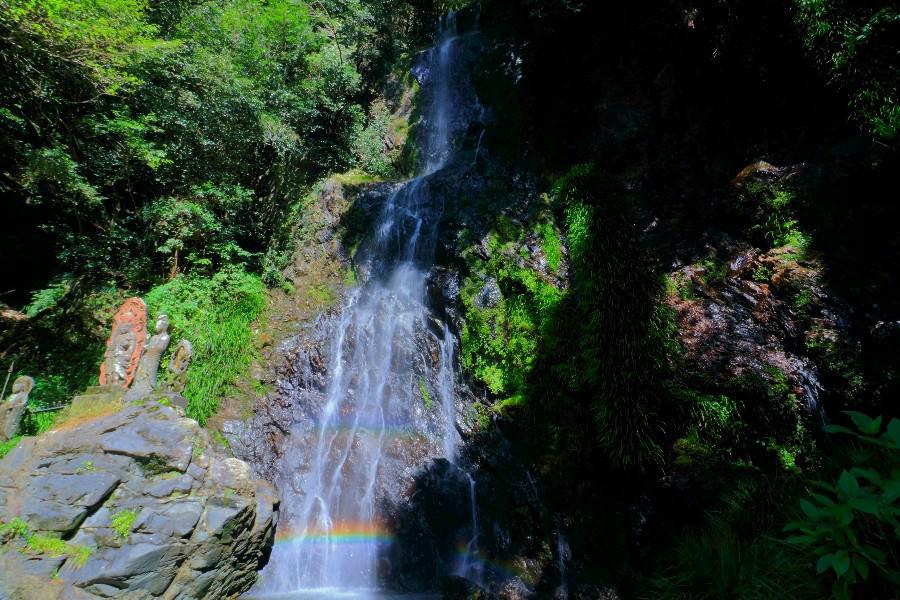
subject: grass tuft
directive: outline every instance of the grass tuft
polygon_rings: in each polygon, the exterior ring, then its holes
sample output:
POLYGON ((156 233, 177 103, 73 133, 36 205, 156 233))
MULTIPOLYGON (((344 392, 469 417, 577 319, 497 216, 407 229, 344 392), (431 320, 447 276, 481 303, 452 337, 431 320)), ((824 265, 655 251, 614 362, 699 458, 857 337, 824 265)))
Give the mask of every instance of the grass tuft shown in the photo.
POLYGON ((188 373, 184 395, 188 400, 187 415, 195 419, 202 425, 216 412, 220 401, 233 387, 238 378, 248 373, 254 354, 251 325, 259 316, 266 304, 266 289, 261 279, 238 268, 228 268, 210 277, 179 277, 150 291, 145 298, 153 316, 164 313, 170 316, 173 339, 184 338, 193 343, 194 355, 188 373))

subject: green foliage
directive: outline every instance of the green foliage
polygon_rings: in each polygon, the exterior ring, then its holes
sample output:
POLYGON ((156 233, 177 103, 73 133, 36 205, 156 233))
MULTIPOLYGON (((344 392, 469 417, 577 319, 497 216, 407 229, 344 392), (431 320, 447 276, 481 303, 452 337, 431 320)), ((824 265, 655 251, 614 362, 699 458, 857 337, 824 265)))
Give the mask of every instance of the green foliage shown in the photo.
POLYGON ((0 460, 13 449, 16 447, 21 440, 21 436, 18 436, 4 442, 0 442, 0 460))
POLYGON ((716 260, 716 257, 708 257, 698 262, 696 265, 703 269, 703 279, 707 285, 711 285, 723 282, 727 275, 727 264, 716 260))
MULTIPOLYGON (((210 437, 222 448, 230 451, 231 448, 227 438, 218 430, 210 430, 210 437)), ((175 475, 181 475, 177 472, 174 472, 175 475)))
POLYGON ((427 384, 423 378, 419 378, 418 383, 418 388, 424 404, 426 411, 430 411, 433 405, 433 401, 427 386, 427 384))
POLYGON ((21 427, 21 431, 28 435, 40 435, 52 428, 56 421, 58 413, 51 411, 36 413, 27 413, 24 419, 21 427))
POLYGON ((252 238, 255 233, 253 219, 256 200, 251 191, 237 185, 216 186, 208 182, 200 186, 194 186, 187 198, 159 198, 145 207, 143 217, 156 247, 156 251, 170 258, 170 273, 176 273, 179 269, 179 258, 192 270, 199 272, 208 272, 218 266, 240 262, 251 255, 242 249, 236 240, 252 238))
POLYGON ((394 175, 394 169, 386 149, 385 142, 390 123, 390 114, 384 102, 376 101, 371 107, 368 122, 365 126, 360 122, 354 134, 353 148, 357 161, 361 168, 368 172, 384 177, 390 177, 394 175))
POLYGON ((461 288, 461 294, 466 320, 461 332, 462 352, 462 364, 487 386, 490 391, 501 399, 501 405, 515 405, 524 402, 528 376, 537 357, 538 346, 541 336, 547 333, 563 292, 540 278, 539 274, 522 265, 514 251, 522 242, 526 233, 523 227, 514 226, 504 216, 498 222, 498 231, 488 237, 488 260, 473 257, 471 266, 472 274, 465 279, 461 288), (489 306, 482 297, 488 278, 493 278, 500 292, 495 305, 489 306))
POLYGON ((810 579, 797 571, 798 554, 776 540, 763 538, 747 541, 732 527, 720 519, 715 519, 700 531, 687 533, 679 539, 672 551, 672 563, 665 574, 653 581, 653 593, 645 597, 657 600, 770 600, 776 598, 790 598, 794 600, 814 600, 821 597, 819 591, 810 579))
POLYGON ((659 385, 664 378, 669 356, 674 350, 672 313, 662 302, 664 287, 662 278, 653 273, 636 229, 635 206, 625 192, 586 165, 580 165, 562 178, 555 188, 555 202, 564 214, 573 281, 572 300, 559 317, 554 374, 560 386, 574 396, 584 398, 589 404, 591 417, 596 425, 593 435, 615 466, 645 466, 660 460, 656 414, 662 395, 659 385))
POLYGON ((141 0, 2 0, 0 4, 0 49, 6 66, 0 100, 0 158, 8 167, 0 192, 15 212, 0 238, 4 253, 27 244, 44 243, 37 266, 47 271, 45 282, 62 263, 70 269, 73 280, 111 281, 123 288, 146 289, 167 273, 196 270, 206 275, 226 264, 243 263, 255 270, 276 226, 298 193, 323 174, 359 165, 382 175, 392 172, 382 142, 389 115, 383 103, 373 102, 375 87, 419 34, 414 7, 404 0, 349 1, 253 0, 160 3, 141 0), (372 106, 368 122, 362 106, 372 106))
POLYGON ((128 509, 113 514, 110 518, 110 526, 118 537, 123 540, 127 540, 130 535, 133 525, 139 514, 138 510, 128 509))
MULTIPOLYGON (((791 245, 802 255, 810 244, 810 236, 803 231, 797 218, 797 200, 795 192, 790 189, 783 189, 763 182, 750 182, 743 188, 741 196, 741 203, 749 208, 754 213, 750 216, 752 223, 748 232, 752 236, 756 237, 761 246, 777 247, 791 245)), ((761 271, 758 276, 764 277, 767 272, 761 271)))
POLYGON ((541 236, 542 248, 547 258, 548 263, 552 271, 556 272, 559 268, 561 264, 563 254, 563 244, 558 231, 552 223, 542 223, 538 229, 541 236))
POLYGON ((93 549, 87 546, 70 543, 55 536, 33 532, 25 521, 17 517, 4 524, 0 522, 0 544, 8 544, 19 541, 25 544, 19 548, 22 552, 33 554, 43 554, 53 558, 64 557, 73 564, 75 568, 80 568, 85 564, 92 553, 93 549))
POLYGON ((182 276, 151 290, 145 297, 152 315, 169 314, 173 338, 189 339, 193 344, 194 354, 187 378, 184 394, 188 401, 187 414, 202 424, 214 413, 221 398, 230 391, 237 378, 246 374, 251 364, 253 351, 251 323, 259 316, 266 303, 266 289, 259 277, 230 266, 210 277, 182 276))
POLYGON ((848 411, 856 430, 838 425, 827 426, 828 431, 852 436, 858 447, 853 454, 853 466, 842 471, 834 482, 817 481, 813 483, 818 490, 799 503, 804 517, 785 526, 785 531, 795 533, 788 542, 816 556, 816 573, 833 581, 832 596, 841 599, 850 598, 854 589, 868 590, 864 597, 878 597, 880 589, 895 589, 900 583, 900 564, 898 558, 900 530, 900 419, 891 419, 882 432, 883 417, 871 418, 861 413, 848 411))
POLYGON ((767 265, 760 265, 755 268, 752 276, 753 280, 761 283, 765 283, 769 282, 774 274, 774 270, 771 266, 767 265))
POLYGON ((23 311, 28 317, 33 318, 43 311, 54 308, 57 304, 59 300, 63 298, 70 288, 70 281, 65 278, 61 278, 51 283, 48 287, 33 293, 31 303, 26 306, 23 311))
POLYGON ((898 60, 896 31, 900 20, 900 9, 892 2, 879 2, 857 3, 846 0, 794 0, 796 20, 801 30, 806 48, 815 58, 831 82, 843 88, 849 97, 851 110, 861 125, 877 138, 887 141, 894 141, 900 131, 900 91, 897 74, 900 64, 898 60))
POLYGON ((19 517, 15 517, 7 523, 0 524, 0 542, 6 543, 11 539, 18 537, 23 537, 27 536, 29 532, 29 528, 26 522, 19 517))

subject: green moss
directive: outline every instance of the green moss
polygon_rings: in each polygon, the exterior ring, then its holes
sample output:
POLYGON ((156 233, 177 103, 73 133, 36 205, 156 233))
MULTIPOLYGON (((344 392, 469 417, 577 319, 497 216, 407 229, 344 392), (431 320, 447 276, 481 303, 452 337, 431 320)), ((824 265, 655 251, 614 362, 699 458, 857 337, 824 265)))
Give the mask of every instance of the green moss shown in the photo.
POLYGON ((29 533, 29 528, 26 522, 16 516, 7 523, 0 523, 0 541, 4 542, 16 537, 26 537, 29 533))
POLYGON ((563 248, 559 233, 556 228, 552 223, 542 223, 538 228, 542 241, 542 248, 547 258, 549 266, 554 272, 559 269, 562 259, 562 252, 563 248))
POLYGON ((318 305, 327 305, 332 303, 336 300, 337 296, 334 290, 324 284, 316 284, 308 287, 300 292, 305 295, 318 305))
POLYGON ((118 512, 110 517, 110 526, 118 537, 126 541, 130 535, 133 525, 139 514, 137 510, 131 509, 118 512))
POLYGON ((28 537, 26 544, 27 549, 30 553, 39 554, 45 554, 51 557, 58 557, 67 554, 69 549, 67 543, 60 538, 39 534, 33 534, 28 537))
POLYGON ((214 429, 210 431, 210 437, 223 448, 230 451, 230 445, 227 439, 220 431, 214 429))
POLYGON ((61 539, 57 536, 32 532, 26 522, 19 518, 15 518, 5 524, 0 523, 0 543, 6 544, 18 540, 22 541, 25 545, 18 547, 22 551, 29 554, 42 554, 54 558, 65 556, 78 569, 85 564, 94 549, 83 545, 73 544, 61 539))
POLYGON ((506 406, 521 404, 525 396, 526 381, 536 359, 539 341, 549 326, 563 293, 540 279, 536 273, 519 266, 513 251, 524 237, 524 227, 513 224, 509 219, 502 218, 497 221, 497 230, 488 237, 489 256, 487 260, 473 258, 470 267, 472 274, 463 281, 461 296, 465 312, 465 323, 461 331, 462 365, 471 372, 506 406), (477 301, 488 275, 497 281, 502 296, 496 306, 479 308, 477 301))
POLYGON ((768 265, 759 265, 754 271, 752 275, 752 279, 757 282, 764 283, 769 282, 774 274, 774 271, 772 267, 768 265))
POLYGON ((2 458, 18 445, 22 438, 20 435, 4 442, 0 442, 0 458, 2 458))
POLYGON ((361 169, 352 169, 346 172, 334 175, 331 178, 335 181, 341 184, 351 186, 358 186, 366 184, 376 183, 382 180, 379 176, 370 173, 361 169))
POLYGON ((685 301, 697 299, 693 283, 690 278, 680 272, 678 272, 664 278, 664 287, 668 296, 672 295, 677 296, 680 300, 685 301))
POLYGON ((430 411, 432 407, 433 403, 432 399, 429 392, 426 382, 421 378, 419 378, 418 383, 418 388, 424 404, 426 411, 430 411))
POLYGON ((709 257, 699 261, 695 264, 703 270, 703 280, 707 285, 723 283, 727 275, 727 262, 716 260, 716 257, 709 257))
POLYGON ((152 455, 148 457, 142 457, 137 459, 138 464, 145 476, 156 476, 169 470, 169 466, 165 459, 155 455, 152 455))
POLYGON ((77 468, 75 470, 75 474, 82 474, 88 472, 92 472, 97 471, 92 461, 88 460, 83 463, 77 468))
POLYGON ((569 252, 573 261, 582 260, 585 256, 587 249, 587 244, 589 237, 589 230, 592 217, 592 212, 590 207, 581 202, 576 201, 570 203, 565 209, 566 234, 569 246, 569 252))
POLYGON ((804 318, 809 318, 811 306, 815 298, 815 297, 810 289, 802 289, 795 296, 793 300, 793 306, 798 315, 804 318))

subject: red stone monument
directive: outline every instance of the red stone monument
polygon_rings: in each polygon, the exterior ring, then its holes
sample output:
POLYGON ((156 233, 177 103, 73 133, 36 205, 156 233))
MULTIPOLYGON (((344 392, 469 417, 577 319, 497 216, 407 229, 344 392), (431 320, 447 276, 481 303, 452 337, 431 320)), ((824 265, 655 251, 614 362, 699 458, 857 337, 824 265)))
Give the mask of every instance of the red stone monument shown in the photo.
POLYGON ((147 337, 147 308, 145 303, 141 298, 133 297, 125 301, 114 317, 112 331, 107 343, 107 347, 104 360, 101 366, 99 380, 101 385, 117 385, 126 388, 130 385, 134 377, 147 337))

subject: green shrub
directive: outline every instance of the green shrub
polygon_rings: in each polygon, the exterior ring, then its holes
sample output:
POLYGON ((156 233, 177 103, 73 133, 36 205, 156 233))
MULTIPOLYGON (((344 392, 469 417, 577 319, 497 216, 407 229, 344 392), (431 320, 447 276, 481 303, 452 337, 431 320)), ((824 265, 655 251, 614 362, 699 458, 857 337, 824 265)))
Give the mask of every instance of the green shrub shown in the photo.
POLYGON ((130 535, 133 525, 139 514, 138 510, 130 509, 121 511, 111 516, 110 521, 110 526, 118 537, 126 541, 130 535))
POLYGON ((684 534, 672 548, 670 565, 664 574, 652 582, 652 593, 643 596, 648 600, 771 600, 784 598, 794 600, 815 600, 821 597, 815 583, 797 569, 798 557, 795 551, 776 540, 765 538, 745 540, 731 526, 719 519, 713 519, 701 530, 684 534))
POLYGON ((842 88, 848 96, 852 114, 859 123, 875 137, 888 142, 895 140, 900 130, 900 105, 898 99, 897 71, 900 64, 897 55, 896 29, 900 19, 900 11, 895 3, 882 1, 854 2, 847 0, 794 0, 795 15, 807 50, 817 61, 831 83, 842 88))
POLYGON ((537 357, 538 345, 543 335, 547 333, 563 293, 528 269, 520 266, 514 255, 514 247, 524 239, 524 228, 513 226, 508 220, 500 219, 498 223, 498 231, 489 235, 487 260, 472 258, 471 275, 465 279, 461 288, 461 297, 465 312, 465 322, 461 332, 462 362, 505 406, 523 403, 526 394, 527 378, 537 357), (496 306, 478 307, 478 297, 489 277, 494 278, 501 293, 496 306))
POLYGON ((850 598, 854 589, 860 588, 866 597, 882 597, 883 593, 900 585, 900 469, 900 419, 892 418, 882 432, 883 417, 871 418, 861 413, 848 411, 856 430, 838 425, 828 425, 828 432, 851 436, 856 446, 852 454, 854 465, 842 471, 836 481, 818 481, 813 483, 818 490, 799 503, 804 517, 785 526, 785 531, 795 533, 786 541, 816 557, 816 573, 833 581, 832 596, 839 599, 850 598))
POLYGON ((235 267, 229 267, 210 277, 182 276, 151 290, 145 297, 152 316, 164 313, 169 315, 173 339, 183 338, 192 342, 194 354, 188 373, 184 394, 188 401, 187 414, 202 424, 217 410, 219 402, 231 389, 238 378, 247 374, 255 352, 251 325, 258 317, 266 304, 266 289, 260 278, 235 267))
POLYGON ((44 554, 52 558, 65 557, 77 568, 83 567, 94 550, 90 547, 67 542, 54 535, 50 535, 33 532, 25 521, 17 517, 6 523, 0 523, 0 544, 6 544, 20 539, 25 545, 20 549, 27 554, 44 554))

